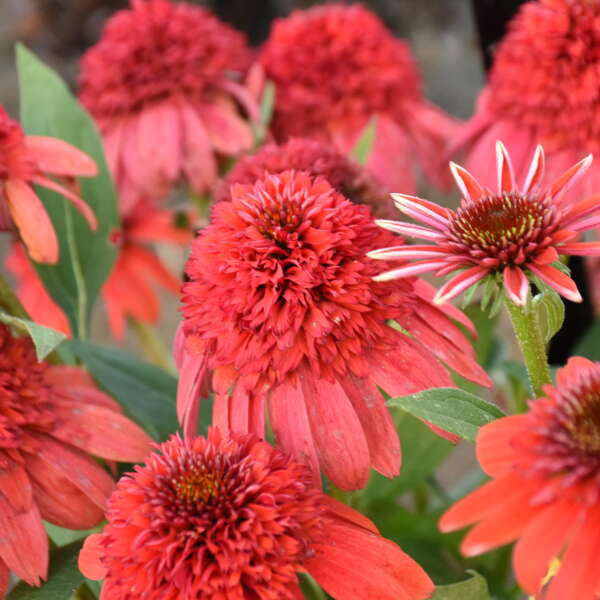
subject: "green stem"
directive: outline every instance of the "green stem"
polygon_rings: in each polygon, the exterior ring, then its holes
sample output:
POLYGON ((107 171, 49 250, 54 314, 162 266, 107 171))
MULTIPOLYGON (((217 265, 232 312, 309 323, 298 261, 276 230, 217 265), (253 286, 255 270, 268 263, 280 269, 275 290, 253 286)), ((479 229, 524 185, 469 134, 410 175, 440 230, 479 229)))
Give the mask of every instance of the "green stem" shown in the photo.
POLYGON ((300 583, 301 589, 306 600, 327 600, 327 596, 318 584, 308 575, 301 577, 300 583))
MULTIPOLYGON (((546 346, 541 331, 537 315, 529 301, 525 306, 517 306, 510 298, 506 297, 505 304, 511 320, 515 334, 524 358, 530 382, 530 386, 534 396, 538 397, 543 395, 543 386, 552 382, 546 352, 546 346)), ((517 412, 526 412, 527 407, 525 402, 518 401, 517 412)))
POLYGON ((26 319, 30 319, 29 315, 12 289, 4 277, 0 272, 0 306, 9 314, 15 317, 26 319))
POLYGON ((145 352, 148 359, 154 364, 168 372, 173 373, 174 371, 170 353, 158 335, 155 327, 154 327, 131 317, 130 323, 140 342, 145 352))

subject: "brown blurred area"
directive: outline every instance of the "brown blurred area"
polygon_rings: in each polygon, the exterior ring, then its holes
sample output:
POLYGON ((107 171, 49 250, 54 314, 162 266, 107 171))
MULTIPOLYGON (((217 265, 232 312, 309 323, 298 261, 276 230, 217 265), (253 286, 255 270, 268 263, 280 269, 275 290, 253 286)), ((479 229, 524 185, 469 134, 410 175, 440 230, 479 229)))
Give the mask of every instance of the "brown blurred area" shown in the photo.
MULTIPOLYGON (((483 73, 470 3, 462 0, 369 0, 364 2, 372 8, 399 37, 408 38, 423 72, 428 97, 456 116, 464 118, 470 115, 474 99, 483 81, 483 73)), ((0 103, 6 105, 14 115, 17 103, 17 94, 13 47, 15 40, 21 40, 55 68, 72 84, 76 80, 78 59, 83 51, 97 40, 107 17, 113 12, 128 5, 128 0, 0 0, 0 103)), ((324 3, 313 0, 208 0, 200 2, 195 3, 207 5, 221 17, 246 33, 252 44, 260 44, 268 34, 271 21, 296 9, 324 3)))

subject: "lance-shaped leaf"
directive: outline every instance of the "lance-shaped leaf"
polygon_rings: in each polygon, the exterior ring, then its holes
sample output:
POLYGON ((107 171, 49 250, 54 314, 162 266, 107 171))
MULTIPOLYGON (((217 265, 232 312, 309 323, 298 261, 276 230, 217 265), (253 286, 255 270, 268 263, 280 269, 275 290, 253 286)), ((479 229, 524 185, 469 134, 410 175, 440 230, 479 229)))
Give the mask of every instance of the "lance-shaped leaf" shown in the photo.
POLYGON ((350 157, 363 166, 366 165, 375 142, 377 131, 377 117, 373 116, 367 123, 363 129, 357 141, 350 152, 350 157))
POLYGON ((483 577, 474 571, 470 571, 472 577, 468 580, 453 584, 436 587, 436 590, 430 600, 489 600, 491 599, 486 581, 483 577))

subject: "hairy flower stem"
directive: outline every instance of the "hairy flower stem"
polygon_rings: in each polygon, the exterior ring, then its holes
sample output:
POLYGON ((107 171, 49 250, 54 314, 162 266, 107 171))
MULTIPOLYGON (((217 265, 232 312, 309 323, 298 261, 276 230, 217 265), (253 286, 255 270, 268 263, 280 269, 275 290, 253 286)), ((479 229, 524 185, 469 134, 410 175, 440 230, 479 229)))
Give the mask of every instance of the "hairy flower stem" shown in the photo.
MULTIPOLYGON (((543 385, 551 383, 551 379, 546 350, 537 315, 529 302, 524 306, 517 306, 510 298, 506 297, 505 304, 511 320, 515 334, 524 358, 529 378, 530 387, 534 397, 539 397, 543 395, 543 385)), ((516 412, 526 412, 528 406, 522 401, 517 401, 516 412)))
POLYGON ((168 372, 173 373, 174 370, 169 352, 160 338, 155 328, 134 318, 130 318, 130 323, 141 344, 148 359, 154 364, 168 372))

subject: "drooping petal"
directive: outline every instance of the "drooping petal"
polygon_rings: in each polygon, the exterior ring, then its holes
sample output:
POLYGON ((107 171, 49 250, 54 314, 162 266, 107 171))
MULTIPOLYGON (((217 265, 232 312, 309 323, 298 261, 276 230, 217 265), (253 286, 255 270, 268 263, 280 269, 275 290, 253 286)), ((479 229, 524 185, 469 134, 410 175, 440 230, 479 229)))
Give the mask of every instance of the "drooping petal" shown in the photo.
POLYGON ((434 304, 441 304, 455 297, 488 275, 489 271, 479 266, 475 266, 464 271, 453 277, 440 288, 434 298, 434 304))
POLYGON ((322 499, 322 503, 327 506, 328 510, 338 519, 347 521, 362 528, 377 534, 379 533, 379 531, 373 522, 361 513, 355 510, 346 504, 343 503, 328 495, 323 495, 322 499))
POLYGON ((498 478, 510 473, 519 457, 518 451, 514 446, 514 441, 526 431, 529 420, 526 415, 512 415, 494 421, 480 428, 477 435, 476 446, 477 458, 484 471, 492 477, 498 478))
POLYGON ((78 566, 81 572, 89 579, 96 581, 104 579, 107 574, 107 570, 102 563, 101 559, 104 549, 101 543, 102 538, 101 534, 93 534, 87 537, 79 554, 78 562, 78 566))
POLYGON ((25 142, 29 158, 34 161, 39 171, 56 175, 73 176, 87 176, 92 177, 98 174, 98 170, 96 164, 89 156, 80 150, 60 139, 41 136, 25 136, 25 142))
POLYGON ((476 201, 485 195, 485 191, 473 175, 472 175, 465 169, 454 162, 450 162, 450 170, 455 181, 461 192, 464 199, 468 201, 476 201))
POLYGON ((519 306, 523 306, 526 304, 529 291, 529 283, 526 276, 519 267, 507 266, 503 270, 504 287, 510 299, 519 306))
POLYGON ((370 472, 370 460, 368 446, 362 426, 350 401, 339 383, 332 384, 325 380, 313 380, 304 377, 302 384, 308 418, 323 471, 336 486, 344 490, 360 489, 366 485, 370 472))
POLYGON ((557 269, 548 265, 536 265, 531 263, 527 266, 533 273, 564 297, 574 302, 582 302, 582 298, 574 281, 568 276, 557 269))
POLYGON ((501 141, 496 141, 496 155, 498 175, 498 188, 500 195, 504 192, 513 192, 516 188, 514 173, 511 161, 507 151, 504 145, 501 141))
POLYGON ((220 153, 233 156, 251 148, 253 143, 253 135, 248 123, 228 107, 214 103, 212 104, 205 104, 200 107, 200 113, 202 120, 212 144, 215 150, 220 153))
POLYGON ((203 383, 208 374, 207 359, 205 353, 194 355, 188 352, 184 347, 185 343, 181 325, 175 339, 176 357, 178 344, 181 344, 181 357, 178 366, 180 374, 177 391, 177 415, 186 436, 194 436, 197 432, 197 421, 203 389, 203 383))
POLYGON ((313 544, 314 557, 306 561, 306 569, 329 594, 336 598, 347 600, 364 600, 369 598, 383 600, 423 600, 429 597, 433 591, 433 583, 417 563, 392 542, 362 528, 332 520, 325 528, 323 540, 313 544))
POLYGON ((0 469, 0 501, 8 502, 16 512, 26 512, 30 508, 32 501, 32 491, 30 482, 26 471, 23 466, 11 460, 4 456, 0 455, 4 463, 3 468, 0 469))
POLYGON ((58 242, 54 228, 43 205, 31 187, 22 180, 10 179, 4 183, 4 193, 11 216, 20 233, 22 239, 28 250, 30 255, 36 262, 52 264, 58 262, 59 252, 58 242))

